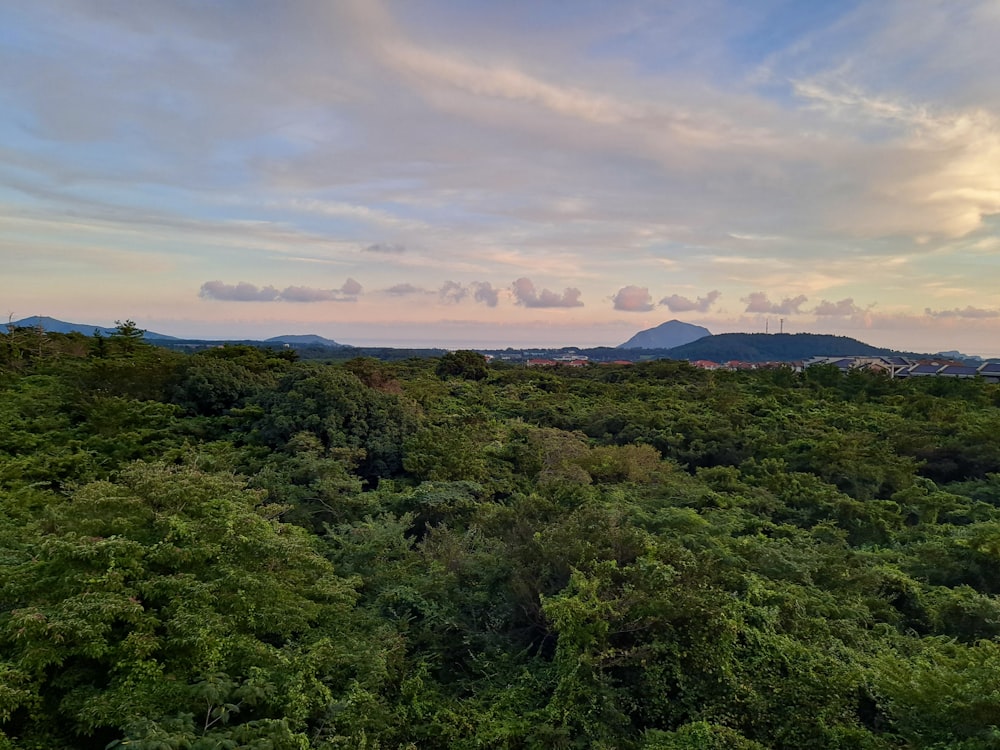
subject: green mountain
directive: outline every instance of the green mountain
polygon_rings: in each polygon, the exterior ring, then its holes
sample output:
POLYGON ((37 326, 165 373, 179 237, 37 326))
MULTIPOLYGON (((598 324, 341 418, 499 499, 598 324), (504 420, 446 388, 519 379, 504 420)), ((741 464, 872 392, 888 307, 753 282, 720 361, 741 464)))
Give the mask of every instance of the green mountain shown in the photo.
POLYGON ((898 354, 892 350, 873 346, 849 337, 823 334, 798 333, 794 334, 729 333, 709 336, 671 349, 665 354, 673 359, 725 361, 736 360, 750 362, 779 361, 800 361, 816 356, 872 356, 898 354))

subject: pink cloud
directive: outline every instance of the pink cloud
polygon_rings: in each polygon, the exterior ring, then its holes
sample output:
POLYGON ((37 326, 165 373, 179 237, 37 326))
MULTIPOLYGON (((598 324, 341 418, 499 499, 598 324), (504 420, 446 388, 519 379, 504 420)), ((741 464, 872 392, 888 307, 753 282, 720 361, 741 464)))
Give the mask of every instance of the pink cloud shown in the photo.
POLYGON ((612 298, 614 309, 618 310, 634 312, 647 312, 655 309, 648 288, 630 285, 620 289, 612 298))
POLYGON ((721 295, 720 291, 714 290, 708 293, 705 297, 700 297, 694 300, 675 294, 662 299, 659 304, 667 306, 672 312, 686 312, 690 311, 707 312, 714 303, 721 295))

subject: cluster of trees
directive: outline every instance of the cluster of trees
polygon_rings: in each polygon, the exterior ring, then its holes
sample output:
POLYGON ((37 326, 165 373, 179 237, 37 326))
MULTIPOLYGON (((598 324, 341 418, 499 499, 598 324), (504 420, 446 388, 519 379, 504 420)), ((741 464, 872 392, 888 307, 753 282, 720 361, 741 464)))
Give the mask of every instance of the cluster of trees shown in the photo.
POLYGON ((327 365, 241 345, 186 355, 148 346, 128 323, 106 339, 15 330, 0 335, 0 748, 632 748, 639 750, 802 748, 994 748, 1000 746, 1000 441, 1000 387, 976 381, 924 379, 901 383, 859 372, 706 372, 672 361, 547 371, 489 365, 472 352, 388 363, 364 358, 327 365))

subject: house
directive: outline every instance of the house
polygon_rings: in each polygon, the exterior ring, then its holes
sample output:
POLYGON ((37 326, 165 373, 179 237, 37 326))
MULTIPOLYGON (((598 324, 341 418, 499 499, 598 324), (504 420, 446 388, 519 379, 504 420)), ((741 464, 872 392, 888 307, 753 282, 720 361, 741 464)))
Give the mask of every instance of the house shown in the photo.
POLYGON ((988 381, 993 383, 1000 382, 1000 363, 996 362, 991 362, 981 365, 978 369, 978 375, 988 381))
POLYGON ((979 368, 974 366, 960 365, 945 365, 938 371, 937 375, 941 377, 966 378, 973 378, 977 376, 979 368))
POLYGON ((893 378, 906 376, 906 371, 917 363, 909 358, 899 356, 850 356, 846 357, 814 357, 803 363, 803 368, 819 364, 836 366, 843 374, 853 369, 860 369, 885 374, 893 378))
POLYGON ((697 360, 689 362, 691 365, 700 369, 713 370, 719 369, 720 365, 715 362, 707 360, 697 360))
POLYGON ((937 363, 924 363, 913 365, 905 370, 901 375, 907 377, 915 377, 936 376, 944 365, 937 363))

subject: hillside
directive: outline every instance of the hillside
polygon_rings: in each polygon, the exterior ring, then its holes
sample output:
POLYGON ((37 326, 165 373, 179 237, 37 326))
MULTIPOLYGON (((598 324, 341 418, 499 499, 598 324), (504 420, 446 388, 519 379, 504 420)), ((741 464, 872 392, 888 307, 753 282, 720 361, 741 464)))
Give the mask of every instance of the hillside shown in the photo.
POLYGON ((345 345, 333 340, 314 334, 289 334, 268 338, 265 343, 280 343, 299 346, 320 346, 338 348, 343 348, 345 345))
POLYGON ((686 344, 711 335, 710 331, 703 327, 686 323, 676 320, 671 320, 653 328, 641 331, 624 343, 619 345, 618 349, 668 349, 686 344))
POLYGON ((849 337, 823 334, 800 333, 794 334, 729 333, 710 336, 670 349, 666 354, 671 358, 677 359, 698 360, 702 359, 720 362, 735 360, 750 362, 777 361, 799 361, 815 356, 872 356, 894 354, 892 350, 873 346, 849 337))
MULTIPOLYGON (((80 333, 89 336, 99 331, 103 335, 110 335, 116 332, 116 327, 105 327, 94 325, 68 322, 45 316, 32 316, 16 321, 12 321, 11 325, 15 327, 28 328, 41 328, 47 332, 67 334, 72 333, 80 333)), ((146 330, 143 337, 150 340, 174 340, 174 337, 146 330)))

